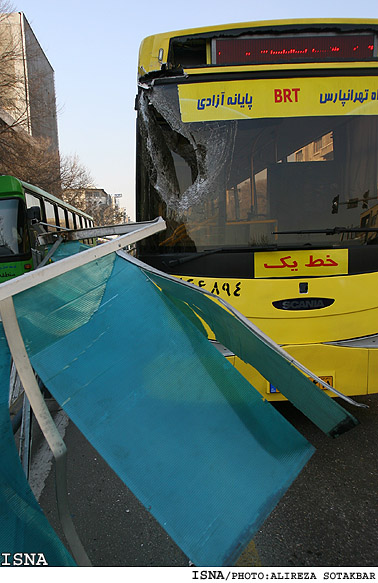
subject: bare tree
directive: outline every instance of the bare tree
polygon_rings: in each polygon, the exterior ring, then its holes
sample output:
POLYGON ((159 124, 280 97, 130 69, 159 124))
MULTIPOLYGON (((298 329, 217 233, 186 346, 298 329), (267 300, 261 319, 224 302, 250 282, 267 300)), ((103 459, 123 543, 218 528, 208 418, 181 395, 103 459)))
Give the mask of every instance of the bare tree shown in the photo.
POLYGON ((120 224, 124 221, 124 216, 123 211, 116 206, 111 204, 102 204, 98 202, 93 200, 88 201, 86 207, 86 212, 94 218, 95 224, 100 225, 107 225, 120 224))
POLYGON ((81 163, 77 154, 72 155, 66 155, 61 157, 61 186, 63 192, 70 191, 75 189, 92 188, 94 187, 93 179, 88 169, 81 163))
POLYGON ((60 174, 61 172, 61 190, 63 200, 76 207, 87 212, 87 201, 85 195, 86 189, 93 188, 94 186, 93 180, 88 170, 80 161, 76 153, 73 155, 66 155, 61 157, 60 174))
MULTIPOLYGON (((50 140, 47 138, 33 138, 26 133, 14 128, 9 128, 5 131, 0 133, 0 173, 5 174, 11 174, 24 181, 33 184, 58 196, 61 195, 59 163, 59 154, 57 150, 50 148, 50 140)), ((0 121, 0 129, 4 122, 0 121)))
POLYGON ((101 199, 93 195, 93 190, 98 191, 91 175, 87 168, 81 163, 77 155, 61 156, 61 180, 62 198, 67 202, 91 215, 97 225, 109 225, 123 222, 123 211, 113 204, 106 203, 101 199))

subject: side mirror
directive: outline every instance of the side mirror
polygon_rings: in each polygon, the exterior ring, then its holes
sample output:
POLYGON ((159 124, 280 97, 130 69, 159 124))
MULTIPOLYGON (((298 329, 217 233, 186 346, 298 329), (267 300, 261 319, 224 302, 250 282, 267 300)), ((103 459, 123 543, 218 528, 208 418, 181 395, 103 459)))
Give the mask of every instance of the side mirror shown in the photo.
POLYGON ((27 209, 27 216, 28 222, 32 223, 30 224, 36 223, 41 221, 41 210, 39 206, 34 206, 27 209))

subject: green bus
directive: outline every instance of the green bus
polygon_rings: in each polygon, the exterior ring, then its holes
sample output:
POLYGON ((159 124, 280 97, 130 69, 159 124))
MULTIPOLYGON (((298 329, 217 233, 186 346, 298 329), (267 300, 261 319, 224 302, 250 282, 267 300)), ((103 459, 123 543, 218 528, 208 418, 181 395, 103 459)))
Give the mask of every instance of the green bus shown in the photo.
POLYGON ((26 183, 12 176, 2 175, 0 179, 0 283, 8 280, 33 270, 40 264, 47 252, 47 246, 39 244, 38 235, 42 232, 56 232, 73 229, 90 228, 94 226, 93 217, 39 188, 26 183))

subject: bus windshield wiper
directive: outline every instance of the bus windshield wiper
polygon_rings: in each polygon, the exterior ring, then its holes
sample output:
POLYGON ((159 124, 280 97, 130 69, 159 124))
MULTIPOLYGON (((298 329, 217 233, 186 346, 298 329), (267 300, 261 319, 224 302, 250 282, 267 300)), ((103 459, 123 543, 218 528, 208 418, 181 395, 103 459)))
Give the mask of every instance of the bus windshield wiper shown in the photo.
POLYGON ((194 252, 190 255, 185 257, 169 260, 171 261, 163 262, 168 266, 173 266, 188 262, 196 259, 200 257, 202 257, 216 253, 221 252, 226 250, 226 248, 222 247, 218 247, 220 248, 216 248, 202 251, 203 252, 194 252))
POLYGON ((317 229, 302 230, 276 231, 271 233, 276 235, 295 234, 323 234, 330 235, 346 233, 359 233, 378 232, 378 228, 368 228, 360 227, 362 228, 346 227, 335 227, 331 228, 317 229))
MULTIPOLYGON (((201 251, 192 253, 188 256, 176 259, 172 259, 168 261, 164 261, 164 265, 171 267, 195 260, 203 257, 209 255, 221 252, 239 251, 248 250, 250 251, 253 248, 249 247, 242 248, 222 247, 201 251)), ((269 246, 264 246, 264 250, 268 248, 271 250, 273 249, 277 249, 277 245, 273 245, 269 246)), ((258 249, 262 250, 261 248, 258 249)))

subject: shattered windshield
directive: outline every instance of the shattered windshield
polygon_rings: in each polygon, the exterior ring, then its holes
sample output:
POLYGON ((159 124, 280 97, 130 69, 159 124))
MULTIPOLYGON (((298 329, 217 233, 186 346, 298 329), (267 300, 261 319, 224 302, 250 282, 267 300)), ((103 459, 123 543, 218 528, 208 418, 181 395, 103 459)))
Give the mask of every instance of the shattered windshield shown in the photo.
POLYGON ((21 200, 14 198, 10 199, 0 199, 0 259, 5 256, 25 254, 27 251, 27 235, 26 216, 24 204, 21 200))
POLYGON ((327 116, 232 120, 183 123, 181 119, 176 84, 141 91, 139 96, 138 203, 138 220, 163 216, 167 222, 167 230, 154 239, 145 239, 146 249, 158 251, 200 251, 217 248, 263 248, 312 245, 358 245, 377 242, 378 215, 377 178, 378 154, 378 117, 370 115, 327 116))

